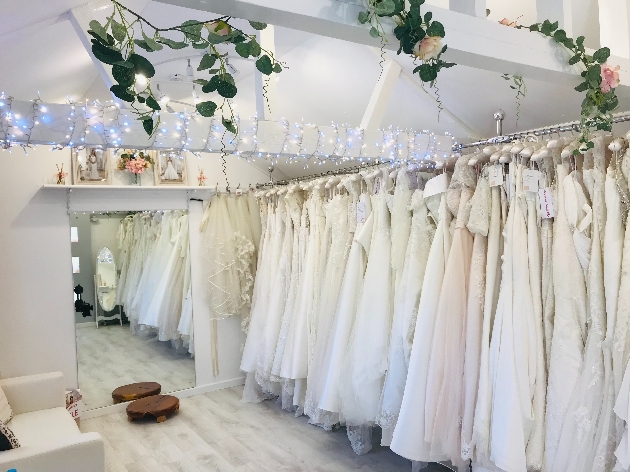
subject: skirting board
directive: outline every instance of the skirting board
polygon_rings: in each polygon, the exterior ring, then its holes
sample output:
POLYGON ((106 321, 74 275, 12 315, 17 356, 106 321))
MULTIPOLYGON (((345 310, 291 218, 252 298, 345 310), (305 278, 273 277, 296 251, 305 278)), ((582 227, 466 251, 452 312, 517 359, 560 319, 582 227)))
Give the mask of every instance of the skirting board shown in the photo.
MULTIPOLYGON (((170 393, 168 393, 181 399, 210 392, 245 384, 245 377, 240 377, 238 378, 224 381, 170 393)), ((81 412, 80 417, 82 419, 89 419, 123 411, 125 410, 129 402, 116 404, 81 412)))

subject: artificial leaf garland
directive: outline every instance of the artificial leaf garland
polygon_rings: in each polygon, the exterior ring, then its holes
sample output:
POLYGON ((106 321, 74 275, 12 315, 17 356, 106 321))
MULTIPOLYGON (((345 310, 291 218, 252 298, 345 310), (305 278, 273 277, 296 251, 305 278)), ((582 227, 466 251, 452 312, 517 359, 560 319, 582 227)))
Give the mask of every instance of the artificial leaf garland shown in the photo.
MULTIPOLYGON (((117 1, 113 0, 114 10, 104 26, 95 20, 91 21, 89 33, 92 37, 92 52, 99 61, 112 66, 112 75, 116 83, 110 89, 115 96, 130 104, 148 135, 154 135, 160 123, 160 97, 156 96, 151 86, 151 79, 155 74, 155 69, 150 60, 136 52, 136 46, 148 52, 160 51, 166 46, 172 49, 181 49, 191 46, 196 49, 206 50, 197 71, 207 70, 211 76, 210 80, 198 79, 192 82, 202 86, 202 93, 216 92, 224 99, 221 105, 209 100, 196 104, 196 110, 201 116, 212 117, 218 108, 222 113, 222 123, 228 132, 236 134, 238 130, 230 100, 235 97, 238 91, 233 77, 227 70, 226 56, 219 53, 217 44, 233 44, 238 55, 244 58, 257 58, 256 67, 262 74, 269 76, 273 73, 279 73, 287 67, 283 62, 277 60, 272 53, 259 45, 254 34, 247 34, 230 24, 231 17, 225 16, 209 21, 188 20, 180 25, 166 28, 159 28, 117 1), (180 42, 161 35, 166 32, 177 32, 183 35, 180 42), (139 27, 142 39, 135 38, 139 27), (152 35, 146 34, 145 29, 153 31, 152 35)), ((268 25, 258 22, 249 22, 253 30, 264 30, 268 25)))
POLYGON ((447 49, 447 45, 442 45, 442 40, 445 36, 444 26, 438 21, 433 20, 431 11, 422 14, 421 7, 426 0, 367 0, 367 10, 360 12, 358 16, 359 23, 371 25, 370 36, 380 38, 383 45, 387 42, 387 35, 381 22, 381 18, 392 18, 396 25, 393 32, 400 44, 396 54, 406 53, 422 61, 412 72, 418 75, 421 81, 428 83, 433 87, 441 69, 452 67, 457 64, 446 62, 440 58, 447 49))

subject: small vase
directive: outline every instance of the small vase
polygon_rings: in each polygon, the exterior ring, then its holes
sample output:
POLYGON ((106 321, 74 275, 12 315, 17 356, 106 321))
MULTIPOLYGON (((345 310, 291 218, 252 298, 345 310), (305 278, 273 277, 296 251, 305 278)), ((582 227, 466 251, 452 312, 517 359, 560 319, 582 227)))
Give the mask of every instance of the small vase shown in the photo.
POLYGON ((133 176, 132 185, 139 186, 141 186, 141 175, 139 174, 135 174, 134 172, 133 176))

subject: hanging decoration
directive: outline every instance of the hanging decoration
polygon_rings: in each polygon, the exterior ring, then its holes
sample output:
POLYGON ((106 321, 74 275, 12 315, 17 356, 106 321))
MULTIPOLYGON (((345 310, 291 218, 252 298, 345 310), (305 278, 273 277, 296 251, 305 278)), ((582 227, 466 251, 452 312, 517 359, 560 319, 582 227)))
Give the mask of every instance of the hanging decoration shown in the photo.
MULTIPOLYGON (((518 124, 520 119, 521 113, 521 99, 525 98, 527 92, 527 88, 524 81, 523 77, 517 75, 503 74, 502 78, 507 81, 511 81, 510 88, 516 91, 516 97, 515 95, 516 105, 516 127, 518 130, 518 124)), ((513 25, 510 22, 509 26, 513 25)))
MULTIPOLYGON (((177 26, 162 28, 155 26, 143 17, 116 1, 112 0, 114 11, 103 26, 96 20, 91 21, 89 33, 92 37, 92 52, 99 61, 112 66, 112 74, 117 83, 110 88, 111 92, 120 99, 131 104, 131 108, 142 124, 147 134, 155 135, 160 123, 160 111, 168 100, 157 88, 153 91, 150 80, 155 74, 155 67, 147 58, 136 52, 136 47, 152 52, 161 50, 166 46, 172 49, 181 49, 191 46, 195 49, 206 50, 197 71, 209 71, 210 79, 195 79, 194 83, 202 86, 202 92, 207 93, 217 92, 223 99, 221 106, 210 100, 197 102, 196 109, 201 116, 212 117, 218 108, 221 112, 222 123, 227 131, 237 135, 237 126, 230 100, 238 94, 235 82, 227 67, 227 56, 220 53, 216 47, 220 44, 233 44, 237 54, 244 58, 256 57, 256 68, 266 76, 281 72, 287 65, 277 60, 272 52, 262 48, 256 40, 255 34, 247 34, 230 24, 232 17, 224 16, 208 21, 189 20, 177 26), (182 35, 177 41, 162 34, 176 32, 182 35), (142 39, 136 39, 137 28, 141 31, 142 39)), ((249 22, 254 30, 263 30, 268 26, 264 23, 249 22)))
POLYGON ((457 64, 446 62, 440 58, 447 49, 447 45, 442 45, 442 40, 445 36, 444 26, 438 21, 432 19, 433 14, 429 11, 422 15, 421 8, 426 0, 373 0, 367 0, 367 9, 359 13, 358 19, 361 24, 371 24, 370 35, 375 38, 380 38, 382 46, 387 42, 387 34, 382 23, 383 18, 392 18, 396 25, 393 31, 396 38, 399 42, 397 54, 405 53, 423 62, 412 71, 418 74, 421 81, 428 83, 433 87, 441 69, 452 67, 457 64))

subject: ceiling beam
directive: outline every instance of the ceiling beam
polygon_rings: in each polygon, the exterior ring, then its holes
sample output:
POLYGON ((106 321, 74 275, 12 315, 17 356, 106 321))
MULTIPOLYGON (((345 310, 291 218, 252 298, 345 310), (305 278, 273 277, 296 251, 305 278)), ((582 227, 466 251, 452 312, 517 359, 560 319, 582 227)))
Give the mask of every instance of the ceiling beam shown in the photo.
POLYGON ((360 129, 378 129, 381 124, 396 83, 401 71, 401 66, 391 59, 387 59, 383 65, 382 72, 375 86, 360 125, 360 129))
MULTIPOLYGON (((580 81, 580 66, 570 66, 566 63, 570 54, 551 40, 541 35, 506 27, 486 19, 432 6, 433 17, 445 26, 448 49, 444 58, 459 64, 499 73, 505 73, 548 82, 565 82, 576 86, 580 81)), ((365 8, 360 5, 334 0, 312 0, 306 1, 278 0, 155 0, 163 3, 256 21, 261 21, 280 26, 367 45, 380 47, 380 40, 370 37, 365 25, 360 25, 357 20, 358 13, 365 8)), ((620 95, 630 95, 630 60, 612 56, 610 62, 621 66, 622 72, 621 77, 622 83, 618 90, 620 95)), ((385 49, 396 49, 397 41, 392 35, 385 45, 385 49)))

